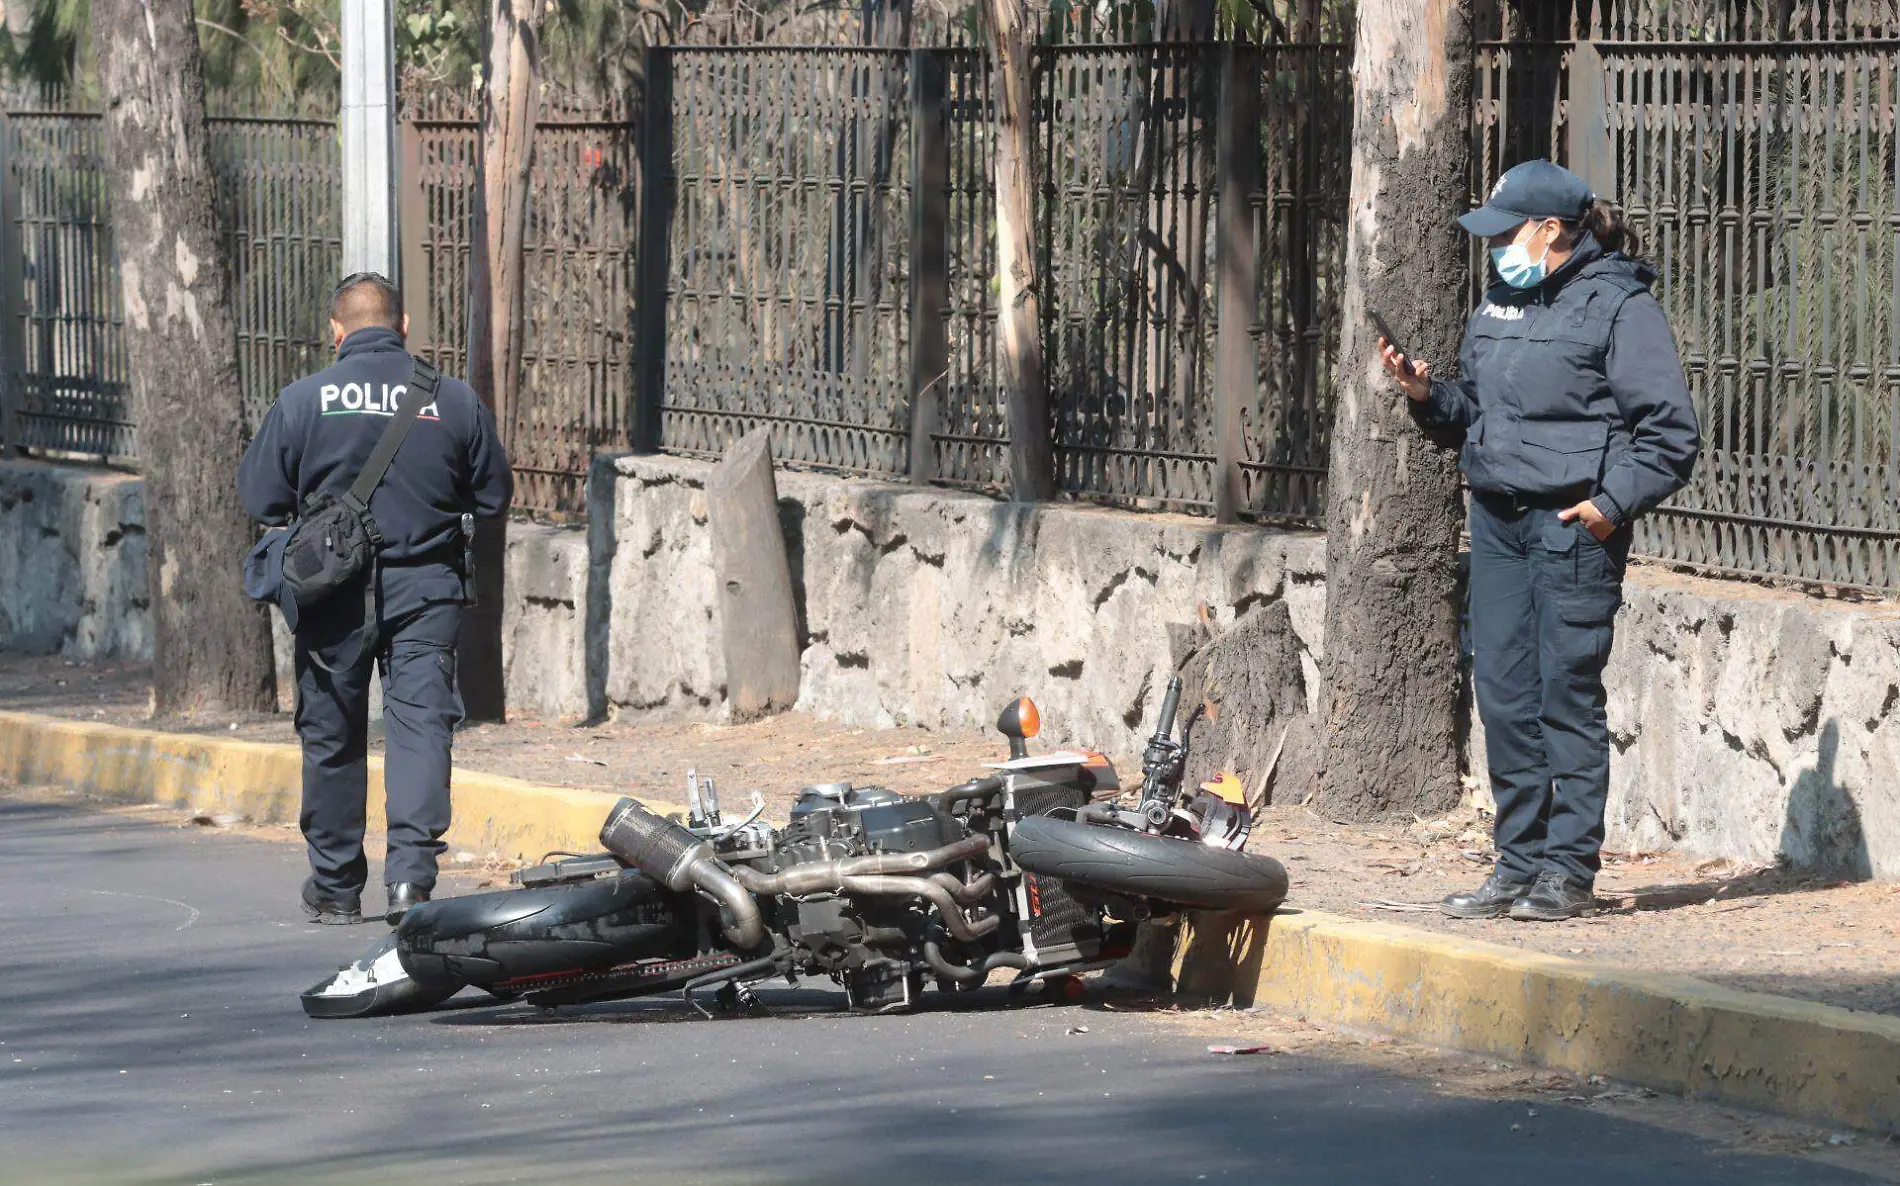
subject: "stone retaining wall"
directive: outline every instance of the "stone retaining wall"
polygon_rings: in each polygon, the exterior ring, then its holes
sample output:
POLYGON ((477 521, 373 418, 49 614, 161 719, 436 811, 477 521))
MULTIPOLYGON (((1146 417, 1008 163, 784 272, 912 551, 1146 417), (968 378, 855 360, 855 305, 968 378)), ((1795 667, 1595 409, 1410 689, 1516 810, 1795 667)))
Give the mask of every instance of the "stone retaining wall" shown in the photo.
MULTIPOLYGON (((1284 598, 1300 642, 1309 700, 1314 694, 1323 620, 1323 537, 1309 533, 1215 526, 1203 520, 1065 506, 1026 509, 955 492, 781 473, 781 502, 806 635, 801 709, 861 725, 987 726, 1004 700, 1027 690, 1039 700, 1049 741, 1087 743, 1130 760, 1150 727, 1156 690, 1172 664, 1174 631, 1205 613, 1221 628, 1255 605, 1284 598)), ((1714 857, 1790 861, 1858 876, 1900 877, 1900 605, 1858 604, 1681 575, 1633 566, 1606 680, 1615 750, 1608 844, 1618 850, 1681 849, 1714 857)), ((597 464, 593 483, 595 547, 589 711, 628 716, 720 718, 722 681, 704 500, 705 462, 631 456, 597 464)), ((1474 723, 1467 750, 1482 769, 1483 730, 1474 723)))
POLYGON ((75 660, 148 658, 152 650, 147 595, 143 484, 139 477, 107 469, 61 465, 25 460, 0 460, 0 650, 38 654, 62 654, 75 660))
MULTIPOLYGON (((1324 537, 1074 506, 1020 507, 973 495, 788 472, 777 478, 804 638, 802 710, 870 726, 987 724, 1008 699, 1028 691, 1038 699, 1048 739, 1130 750, 1147 728, 1174 656, 1170 627, 1190 626, 1203 611, 1219 629, 1257 603, 1286 599, 1313 687, 1323 610, 1324 537)), ((723 685, 704 492, 705 464, 671 457, 630 457, 595 468, 592 521, 598 526, 594 574, 611 592, 596 600, 596 626, 592 711, 664 717, 719 717, 723 685)))
POLYGON ((1900 877, 1900 608, 1891 603, 1858 605, 1641 569, 1633 569, 1607 681, 1614 746, 1609 842, 1625 851, 1680 847, 1692 852, 1765 861, 1781 853, 1799 866, 1823 868, 1850 876, 1900 877))
MULTIPOLYGON (((1151 724, 1158 691, 1199 620, 1222 630, 1252 607, 1283 600, 1297 637, 1309 700, 1315 695, 1324 603, 1322 536, 1067 505, 1025 508, 949 491, 782 472, 778 480, 803 634, 802 710, 861 725, 987 726, 1002 703, 1025 691, 1038 698, 1050 743, 1082 742, 1131 760, 1151 724)), ((1607 680, 1615 753, 1609 845, 1630 851, 1675 847, 1710 856, 1788 860, 1859 876, 1900 877, 1900 605, 1834 601, 1633 567, 1607 680)), ((596 462, 587 531, 514 523, 509 533, 505 652, 511 708, 550 717, 721 720, 724 685, 704 497, 706 462, 625 456, 596 462)), ((0 649, 62 652, 77 658, 148 655, 139 481, 121 474, 9 460, 0 470, 0 649)), ((1469 750, 1482 761, 1482 733, 1474 725, 1469 750)))

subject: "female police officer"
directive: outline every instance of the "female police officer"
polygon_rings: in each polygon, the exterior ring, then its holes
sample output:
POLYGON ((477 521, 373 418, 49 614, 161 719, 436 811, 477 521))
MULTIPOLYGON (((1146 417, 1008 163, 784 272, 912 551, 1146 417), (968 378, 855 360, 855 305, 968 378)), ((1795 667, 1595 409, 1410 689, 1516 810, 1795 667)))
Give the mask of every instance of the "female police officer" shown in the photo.
POLYGON ((1634 521, 1686 483, 1699 448, 1698 428, 1680 360, 1662 309, 1648 290, 1657 272, 1634 257, 1639 247, 1617 207, 1596 199, 1582 178, 1547 161, 1529 161, 1506 172, 1483 206, 1460 219, 1462 227, 1488 240, 1494 281, 1466 326, 1458 380, 1433 379, 1428 364, 1406 358, 1382 339, 1382 361, 1407 394, 1414 419, 1436 442, 1461 448, 1461 466, 1471 487, 1469 609, 1476 689, 1496 807, 1497 866, 1479 888, 1446 897, 1441 909, 1454 917, 1560 921, 1588 911, 1604 830, 1610 752, 1603 680, 1634 521))

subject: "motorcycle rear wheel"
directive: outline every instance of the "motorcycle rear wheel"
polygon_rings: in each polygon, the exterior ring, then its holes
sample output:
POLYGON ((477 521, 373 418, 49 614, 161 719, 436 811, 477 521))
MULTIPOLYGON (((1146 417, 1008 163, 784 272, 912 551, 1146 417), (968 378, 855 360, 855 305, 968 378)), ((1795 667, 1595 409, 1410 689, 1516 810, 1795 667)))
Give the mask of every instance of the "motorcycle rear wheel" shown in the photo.
POLYGON ((1189 908, 1264 914, 1278 907, 1289 893, 1286 869, 1273 858, 1211 847, 1191 840, 1153 836, 1117 827, 1035 815, 1018 822, 1009 841, 1010 857, 1028 873, 1070 881, 1137 898, 1149 898, 1189 908))
POLYGON ((501 1000, 531 992, 538 981, 585 972, 628 960, 692 954, 690 920, 678 916, 675 896, 641 874, 628 872, 582 883, 499 891, 435 900, 411 910, 396 931, 400 961, 411 977, 425 985, 477 986, 501 1000))

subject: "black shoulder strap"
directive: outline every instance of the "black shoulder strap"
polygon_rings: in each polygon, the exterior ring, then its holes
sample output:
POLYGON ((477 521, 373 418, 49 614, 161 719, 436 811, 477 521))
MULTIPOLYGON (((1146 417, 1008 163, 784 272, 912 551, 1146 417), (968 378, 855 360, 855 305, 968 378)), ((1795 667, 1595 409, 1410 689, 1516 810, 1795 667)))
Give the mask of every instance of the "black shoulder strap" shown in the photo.
POLYGON ((420 356, 412 359, 412 372, 399 409, 381 435, 363 469, 347 491, 346 497, 358 506, 367 506, 370 497, 381 482, 422 407, 436 401, 440 375, 436 368, 420 356))

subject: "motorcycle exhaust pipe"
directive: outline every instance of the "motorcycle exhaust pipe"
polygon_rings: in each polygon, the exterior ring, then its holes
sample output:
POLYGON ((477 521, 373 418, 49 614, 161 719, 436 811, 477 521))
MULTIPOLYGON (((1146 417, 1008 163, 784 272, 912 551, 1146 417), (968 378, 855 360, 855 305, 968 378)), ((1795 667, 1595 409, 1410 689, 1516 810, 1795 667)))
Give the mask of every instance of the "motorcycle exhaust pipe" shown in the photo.
MULTIPOLYGON (((732 870, 732 876, 755 895, 774 896, 784 893, 796 894, 838 892, 869 896, 920 897, 936 907, 950 933, 961 939, 974 940, 994 931, 1001 923, 1000 915, 987 915, 972 922, 964 917, 958 901, 946 887, 924 877, 870 874, 836 874, 824 879, 798 877, 808 870, 803 866, 779 875, 768 875, 743 867, 732 870)), ((825 862, 823 868, 830 869, 855 862, 825 862)))
POLYGON ((775 875, 760 874, 750 870, 736 871, 747 888, 756 894, 770 896, 831 892, 842 889, 849 878, 869 876, 903 876, 907 880, 916 879, 960 860, 965 860, 988 851, 989 842, 985 837, 969 836, 933 850, 911 853, 879 854, 800 864, 775 875))
POLYGON ((959 939, 975 940, 997 929, 1001 921, 1000 915, 989 914, 972 921, 966 919, 951 893, 937 883, 917 877, 865 875, 846 877, 842 888, 845 892, 864 895, 913 896, 925 899, 937 908, 947 930, 959 939))
POLYGON ((626 863, 678 893, 696 887, 722 904, 732 921, 725 931, 726 937, 741 951, 751 951, 765 942, 766 933, 757 902, 735 878, 732 871, 714 855, 711 844, 629 798, 622 798, 609 814, 600 834, 601 845, 626 863))
POLYGON ((943 887, 962 905, 973 906, 979 903, 991 893, 995 879, 991 874, 983 873, 968 883, 958 880, 955 875, 947 872, 937 872, 929 875, 928 880, 943 887))
POLYGON ((998 952, 990 955, 979 965, 960 965, 952 962, 945 956, 936 942, 927 940, 923 946, 924 959, 941 976, 961 984, 970 985, 980 984, 996 969, 1006 967, 1024 971, 1031 966, 1031 961, 1020 953, 998 952))

